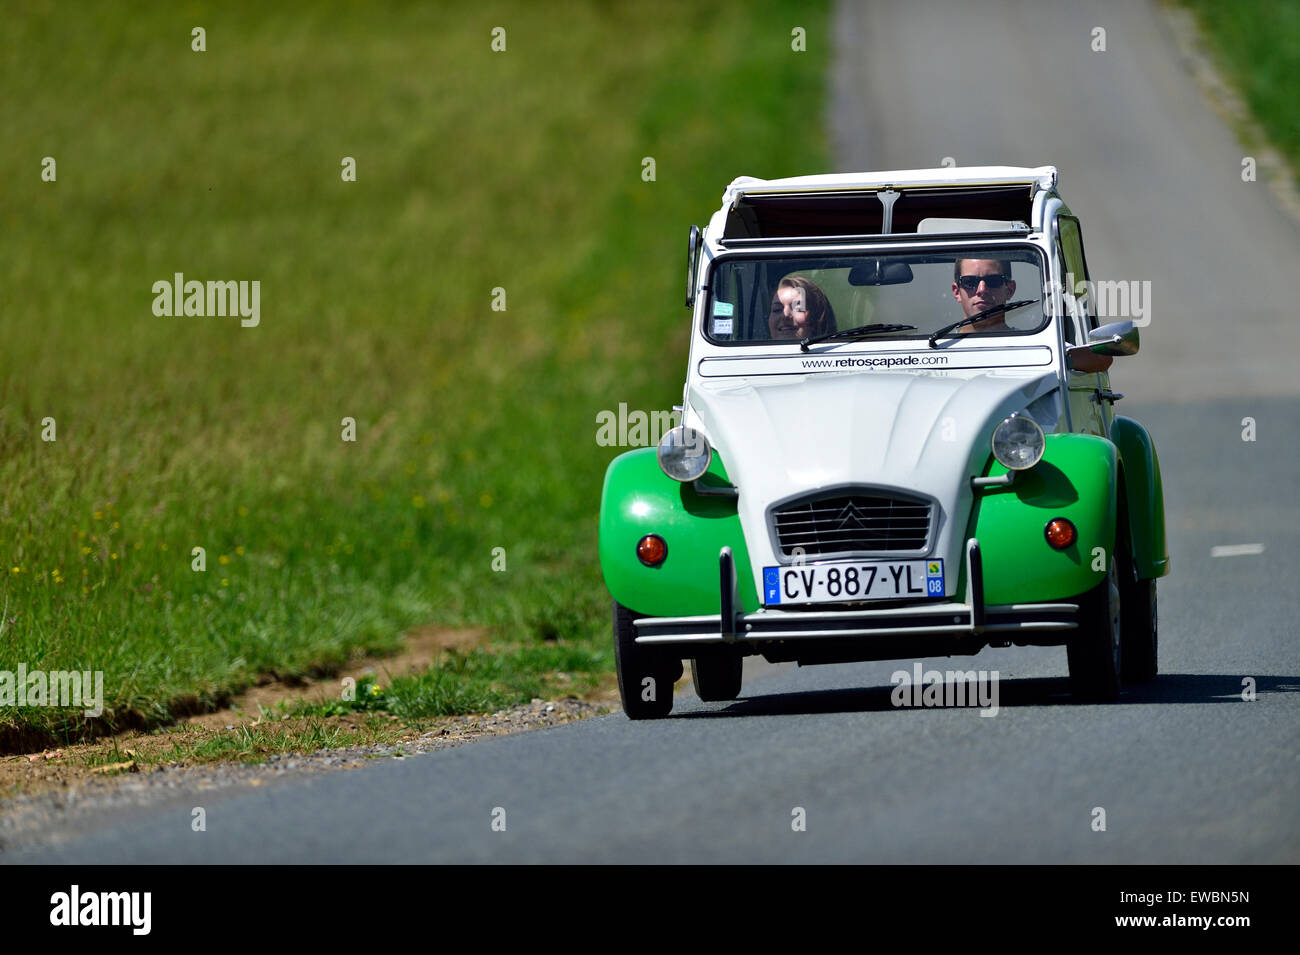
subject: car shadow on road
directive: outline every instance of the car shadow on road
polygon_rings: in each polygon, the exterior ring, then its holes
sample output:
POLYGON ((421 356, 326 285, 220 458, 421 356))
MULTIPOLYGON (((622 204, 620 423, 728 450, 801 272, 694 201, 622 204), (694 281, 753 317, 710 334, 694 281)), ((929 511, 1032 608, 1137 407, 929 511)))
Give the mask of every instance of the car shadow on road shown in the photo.
POLYGON ((1151 683, 1123 686, 1120 703, 1233 703, 1259 701, 1271 694, 1300 692, 1300 675, 1201 674, 1171 674, 1158 676, 1151 683))
MULTIPOLYGON (((1124 686, 1118 702, 1101 704, 1075 700, 1071 694, 1068 677, 999 679, 997 705, 1002 709, 1049 706, 1116 706, 1138 704, 1210 704, 1243 702, 1251 689, 1256 700, 1265 700, 1270 693, 1300 693, 1300 676, 1266 676, 1249 677, 1232 674, 1172 674, 1159 676, 1148 684, 1124 686)), ((711 708, 673 715, 683 719, 706 719, 763 715, 783 715, 957 708, 945 706, 895 705, 894 698, 897 686, 882 686, 746 696, 729 704, 703 704, 711 708)), ((908 686, 906 700, 915 688, 908 686)))

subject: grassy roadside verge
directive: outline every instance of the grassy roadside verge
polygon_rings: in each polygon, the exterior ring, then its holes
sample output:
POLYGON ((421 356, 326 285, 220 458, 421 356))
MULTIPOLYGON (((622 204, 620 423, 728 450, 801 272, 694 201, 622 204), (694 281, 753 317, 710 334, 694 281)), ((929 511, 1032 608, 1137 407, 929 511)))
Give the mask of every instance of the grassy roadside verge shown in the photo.
POLYGON ((1296 105, 1300 98, 1300 0, 1239 0, 1230 4, 1213 0, 1176 0, 1179 4, 1193 13, 1206 43, 1213 50, 1216 60, 1245 100, 1254 119, 1271 144, 1281 151, 1288 162, 1296 183, 1300 186, 1300 113, 1296 105))
POLYGON ((616 450, 595 445, 595 413, 606 408, 666 408, 679 398, 687 338, 680 294, 685 227, 710 212, 723 185, 737 174, 786 175, 823 170, 824 10, 768 0, 748 6, 592 5, 436 11, 405 4, 143 6, 127 17, 105 5, 14 12, 0 35, 0 78, 12 107, 0 159, 0 305, 7 331, 0 357, 0 528, 0 669, 103 671, 104 716, 88 721, 71 708, 0 706, 0 752, 57 744, 214 708, 259 677, 328 674, 356 655, 394 650, 404 629, 427 622, 489 628, 490 642, 388 697, 408 717, 510 705, 557 686, 557 673, 591 686, 611 668, 606 596, 595 559, 595 517, 603 468, 616 450), (180 272, 195 280, 259 280, 261 321, 153 315, 153 283, 180 272), (811 53, 791 52, 790 29, 807 28, 811 53), (491 29, 504 23, 508 49, 491 51, 491 29), (356 182, 341 181, 343 156, 357 159, 356 182), (206 52, 191 50, 191 29, 205 26, 206 52), (56 181, 40 179, 44 156, 57 160, 56 181), (341 440, 344 417, 356 420, 356 441, 341 440), (655 158, 655 181, 642 180, 643 158, 655 158), (505 289, 506 310, 492 310, 495 288, 505 289))

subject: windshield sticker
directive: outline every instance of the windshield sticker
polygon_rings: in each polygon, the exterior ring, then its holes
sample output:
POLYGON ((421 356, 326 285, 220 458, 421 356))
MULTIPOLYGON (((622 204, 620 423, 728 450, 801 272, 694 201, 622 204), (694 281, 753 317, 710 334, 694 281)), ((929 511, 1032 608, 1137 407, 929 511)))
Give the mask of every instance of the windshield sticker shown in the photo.
POLYGON ((713 313, 715 316, 726 317, 734 316, 735 304, 722 301, 714 300, 713 305, 713 313))
POLYGON ((731 336, 733 329, 734 320, 730 318, 715 318, 712 323, 711 333, 716 336, 731 336))
POLYGON ((1052 351, 1047 347, 1034 346, 1009 349, 971 349, 935 351, 848 353, 828 353, 819 356, 805 355, 785 355, 730 357, 707 357, 700 360, 700 374, 706 377, 779 375, 856 371, 920 371, 924 370, 998 368, 1046 366, 1052 364, 1052 351))

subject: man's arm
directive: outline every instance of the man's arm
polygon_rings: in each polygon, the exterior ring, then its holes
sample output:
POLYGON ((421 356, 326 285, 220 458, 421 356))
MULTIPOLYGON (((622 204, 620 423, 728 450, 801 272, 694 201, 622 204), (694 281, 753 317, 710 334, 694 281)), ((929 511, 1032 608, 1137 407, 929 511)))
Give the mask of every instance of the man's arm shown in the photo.
POLYGON ((1101 355, 1089 352, 1081 352, 1068 355, 1069 364, 1072 370, 1084 372, 1098 372, 1107 370, 1112 365, 1113 357, 1108 355, 1101 355))

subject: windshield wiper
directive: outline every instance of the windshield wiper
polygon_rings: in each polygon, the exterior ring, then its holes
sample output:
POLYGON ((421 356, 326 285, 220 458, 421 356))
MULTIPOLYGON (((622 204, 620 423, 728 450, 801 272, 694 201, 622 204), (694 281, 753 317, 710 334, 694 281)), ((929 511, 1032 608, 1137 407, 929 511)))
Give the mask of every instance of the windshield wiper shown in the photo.
POLYGON ((940 337, 966 325, 973 324, 990 316, 1025 306, 1036 304, 1037 300, 1018 300, 984 310, 973 315, 950 324, 938 330, 931 335, 928 341, 930 347, 937 347, 936 340, 940 337))
POLYGON ((855 337, 862 335, 916 329, 915 325, 901 324, 881 324, 877 323, 860 326, 853 328, 802 339, 800 343, 802 351, 807 352, 812 344, 830 340, 855 337))

